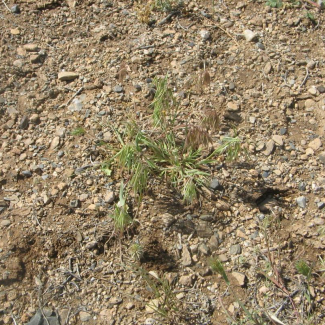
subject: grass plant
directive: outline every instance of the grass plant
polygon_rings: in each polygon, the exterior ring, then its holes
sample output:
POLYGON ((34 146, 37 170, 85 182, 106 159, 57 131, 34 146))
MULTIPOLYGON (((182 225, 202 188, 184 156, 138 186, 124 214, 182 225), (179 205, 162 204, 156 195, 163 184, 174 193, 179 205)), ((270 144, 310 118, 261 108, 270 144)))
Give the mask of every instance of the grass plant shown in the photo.
POLYGON ((148 187, 149 178, 159 177, 181 193, 185 203, 191 203, 197 198, 200 190, 206 184, 210 174, 209 166, 215 164, 217 156, 224 154, 228 160, 235 160, 241 151, 241 139, 236 136, 223 138, 219 147, 213 151, 209 146, 212 142, 210 132, 216 130, 219 125, 219 115, 213 110, 206 111, 200 125, 185 127, 181 129, 176 125, 180 112, 178 103, 168 85, 168 77, 160 78, 155 78, 154 83, 156 87, 155 96, 150 106, 152 110, 152 127, 147 125, 145 130, 141 129, 135 122, 128 122, 123 135, 115 129, 113 129, 120 143, 121 147, 109 162, 103 168, 106 174, 110 174, 114 163, 128 178, 128 186, 141 200, 148 187))
POLYGON ((81 136, 85 134, 86 133, 85 129, 81 127, 78 127, 74 129, 71 133, 71 135, 76 136, 81 136))

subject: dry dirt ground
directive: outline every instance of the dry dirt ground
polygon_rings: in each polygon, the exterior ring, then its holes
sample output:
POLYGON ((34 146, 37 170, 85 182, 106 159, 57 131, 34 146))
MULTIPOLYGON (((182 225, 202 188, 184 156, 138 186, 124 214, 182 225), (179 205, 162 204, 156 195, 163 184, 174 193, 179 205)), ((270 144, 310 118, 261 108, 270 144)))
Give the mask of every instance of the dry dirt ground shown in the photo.
POLYGON ((325 182, 324 119, 325 112, 324 13, 308 2, 295 3, 285 0, 281 8, 271 8, 263 1, 186 1, 182 7, 167 8, 166 1, 64 0, 12 0, 0 3, 1 46, 0 73, 0 324, 203 324, 325 324, 325 239, 324 190, 325 182), (143 127, 152 116, 153 80, 167 75, 169 85, 184 114, 181 123, 198 123, 205 109, 217 112, 221 121, 219 130, 210 135, 215 143, 236 130, 248 155, 242 153, 236 162, 227 162, 221 155, 209 169, 211 184, 199 201, 188 206, 183 203, 180 193, 157 179, 151 180, 149 190, 139 206, 131 195, 127 199, 133 223, 118 235, 111 218, 122 181, 127 184, 127 175, 114 169, 110 177, 102 167, 120 145, 113 128, 122 130, 126 121, 134 120, 143 127), (210 268, 208 261, 212 256, 221 261, 230 283, 210 268), (202 77, 207 71, 211 80, 202 84, 202 77))

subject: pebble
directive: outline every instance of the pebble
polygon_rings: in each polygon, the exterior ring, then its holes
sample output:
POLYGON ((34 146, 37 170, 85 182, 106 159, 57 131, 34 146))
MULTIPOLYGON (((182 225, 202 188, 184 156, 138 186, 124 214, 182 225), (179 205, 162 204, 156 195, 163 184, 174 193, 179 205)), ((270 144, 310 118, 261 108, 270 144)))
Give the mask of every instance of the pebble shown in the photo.
POLYGON ((239 244, 235 244, 235 245, 230 246, 229 253, 232 255, 236 255, 241 254, 241 246, 239 244))
POLYGON ((273 140, 272 139, 270 140, 266 143, 266 147, 263 153, 264 153, 264 155, 268 156, 272 154, 274 150, 275 146, 275 144, 273 140))
POLYGON ((198 250, 204 255, 208 255, 210 251, 209 247, 207 245, 203 243, 199 245, 198 250))
POLYGON ((39 48, 37 44, 31 43, 29 44, 25 44, 23 47, 23 49, 27 51, 28 52, 38 52, 39 50, 39 48))
POLYGON ((20 7, 17 5, 13 5, 11 8, 11 12, 17 14, 18 14, 22 11, 20 11, 20 7))
POLYGON ((320 161, 324 164, 325 164, 325 151, 323 151, 319 153, 318 157, 320 161))
POLYGON ((322 142, 321 142, 320 138, 317 138, 315 139, 308 144, 308 147, 314 150, 315 151, 316 151, 322 146, 322 142))
POLYGON ((57 136, 53 138, 52 143, 51 141, 50 149, 53 150, 60 146, 61 142, 60 138, 61 137, 57 136))
POLYGON ((239 112, 240 110, 240 104, 235 102, 229 102, 227 105, 227 111, 232 112, 239 112))
POLYGON ((219 191, 223 190, 223 186, 222 186, 217 178, 215 178, 211 180, 210 184, 210 188, 214 190, 219 190, 219 191))
POLYGON ((12 222, 8 219, 4 219, 0 221, 0 227, 6 227, 10 225, 11 223, 12 222))
POLYGON ((209 31, 205 30, 201 30, 199 33, 203 41, 206 41, 210 39, 211 35, 211 33, 209 31))
POLYGON ((183 266, 188 266, 192 265, 192 258, 189 250, 187 246, 185 245, 183 245, 182 254, 182 258, 181 262, 183 266))
POLYGON ((27 116, 23 116, 19 124, 18 128, 24 130, 28 129, 29 123, 29 118, 27 116))
POLYGON ((305 207, 306 209, 306 198, 305 196, 301 196, 297 198, 296 201, 299 207, 304 209, 305 207))
POLYGON ((319 93, 324 93, 325 91, 325 87, 322 85, 316 87, 319 93))
POLYGON ((315 101, 311 99, 307 99, 304 104, 304 105, 306 109, 310 108, 314 108, 316 105, 315 101))
POLYGON ((236 280, 239 286, 243 286, 245 285, 246 275, 239 272, 233 272, 231 273, 232 275, 236 280))
POLYGON ((316 62, 312 60, 310 60, 307 64, 307 68, 311 70, 313 70, 315 68, 316 64, 316 62))
POLYGON ((61 81, 71 81, 79 77, 79 74, 78 74, 74 72, 62 71, 64 72, 59 72, 58 75, 58 79, 61 81))
POLYGON ((276 144, 279 146, 283 146, 283 140, 282 136, 278 135, 274 135, 273 134, 272 139, 275 143, 276 144))
POLYGON ((270 74, 273 68, 271 63, 269 62, 267 62, 263 70, 263 71, 266 75, 270 74))
POLYGON ((265 47, 263 43, 259 42, 258 41, 256 45, 257 47, 257 48, 261 50, 265 50, 265 47))
POLYGON ((247 29, 248 30, 244 30, 243 34, 246 40, 246 41, 251 42, 255 40, 257 36, 257 34, 252 31, 247 29))
POLYGON ((90 313, 82 311, 80 311, 79 315, 81 323, 82 322, 86 322, 90 320, 91 320, 92 317, 90 313))
POLYGON ((180 277, 179 282, 180 284, 184 286, 191 287, 193 285, 195 278, 191 275, 184 275, 180 277))
POLYGON ((124 91, 123 87, 119 85, 118 85, 114 87, 113 90, 114 92, 119 93, 123 93, 124 91))
POLYGON ((314 86, 312 86, 312 87, 308 89, 308 92, 312 95, 317 95, 317 88, 314 86))

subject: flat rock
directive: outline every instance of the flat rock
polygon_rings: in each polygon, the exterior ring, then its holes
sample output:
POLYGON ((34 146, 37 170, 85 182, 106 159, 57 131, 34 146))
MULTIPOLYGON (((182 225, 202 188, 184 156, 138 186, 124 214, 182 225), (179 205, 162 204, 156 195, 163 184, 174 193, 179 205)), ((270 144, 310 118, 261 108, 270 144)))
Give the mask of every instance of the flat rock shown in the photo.
POLYGON ((321 142, 320 138, 317 138, 315 139, 308 144, 308 147, 314 150, 315 151, 316 151, 322 146, 322 142, 321 142))
POLYGON ((270 74, 273 68, 271 63, 269 62, 267 62, 263 70, 263 71, 266 75, 270 74))
POLYGON ((266 143, 266 147, 264 151, 263 150, 264 155, 268 156, 272 154, 274 150, 275 146, 275 143, 272 139, 270 140, 266 143))
POLYGON ((26 44, 22 47, 28 52, 35 52, 39 51, 39 48, 37 44, 31 43, 30 44, 26 44))
POLYGON ((246 275, 238 272, 232 272, 232 275, 236 280, 239 286, 243 286, 245 285, 246 275))
POLYGON ((297 198, 296 201, 299 207, 304 209, 305 207, 306 209, 306 198, 305 196, 301 196, 297 198))
POLYGON ((272 139, 275 143, 275 144, 279 146, 283 146, 283 140, 282 136, 278 135, 274 135, 273 134, 272 139))
POLYGON ((81 323, 82 322, 86 322, 90 320, 91 320, 92 317, 90 313, 82 311, 80 311, 79 315, 81 323))
POLYGON ((181 262, 183 266, 190 266, 192 263, 192 258, 189 250, 187 246, 185 245, 183 245, 182 253, 182 257, 181 262))
POLYGON ((230 246, 229 253, 232 255, 237 255, 241 253, 241 246, 239 244, 235 244, 235 245, 230 246))
POLYGON ((257 36, 257 34, 252 31, 247 29, 248 30, 244 30, 243 34, 246 40, 246 41, 251 42, 255 40, 256 40, 257 36))
POLYGON ((71 81, 79 77, 79 74, 78 74, 74 72, 62 71, 64 72, 59 72, 58 75, 58 79, 61 81, 71 81))

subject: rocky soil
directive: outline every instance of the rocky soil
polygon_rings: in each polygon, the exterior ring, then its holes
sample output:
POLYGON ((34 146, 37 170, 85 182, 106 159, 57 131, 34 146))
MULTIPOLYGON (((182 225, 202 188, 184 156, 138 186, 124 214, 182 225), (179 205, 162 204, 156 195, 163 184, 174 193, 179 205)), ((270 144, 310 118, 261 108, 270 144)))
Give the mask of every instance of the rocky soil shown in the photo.
POLYGON ((324 14, 305 0, 297 7, 291 2, 284 2, 282 8, 271 8, 263 1, 184 1, 184 6, 165 11, 152 1, 60 0, 25 0, 0 2, 1 47, 0 74, 0 129, 0 324, 226 324, 230 322, 248 324, 324 324, 325 312, 325 224, 325 153, 324 149, 325 109, 324 14), (247 150, 236 162, 229 163, 221 157, 211 169, 210 188, 196 205, 184 206, 181 196, 162 182, 155 182, 139 207, 132 197, 128 198, 134 222, 122 236, 117 236, 110 216, 117 201, 122 177, 116 170, 108 177, 101 167, 120 145, 111 127, 121 129, 126 121, 134 120, 141 124, 151 116, 152 80, 167 75, 169 84, 182 108, 194 122, 206 108, 217 110, 221 120, 220 130, 212 135, 216 142, 235 129, 247 150), (208 261, 211 256, 219 257, 229 278, 230 289, 220 274, 211 271, 208 261), (307 276, 297 271, 297 261, 304 261, 310 268, 307 276), (207 70, 211 81, 203 86, 199 79, 207 70))

